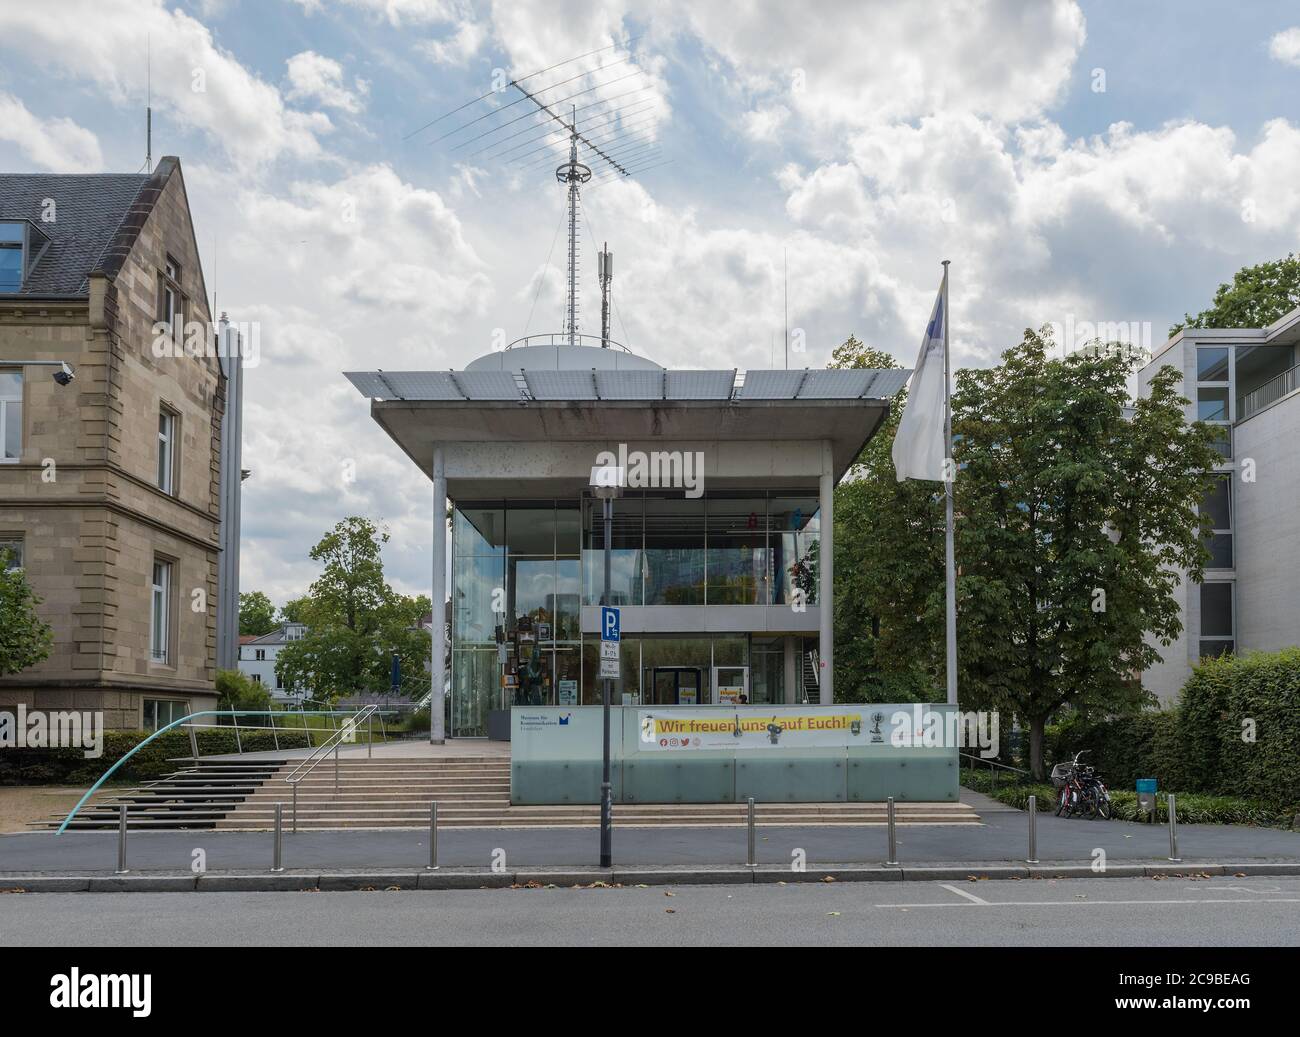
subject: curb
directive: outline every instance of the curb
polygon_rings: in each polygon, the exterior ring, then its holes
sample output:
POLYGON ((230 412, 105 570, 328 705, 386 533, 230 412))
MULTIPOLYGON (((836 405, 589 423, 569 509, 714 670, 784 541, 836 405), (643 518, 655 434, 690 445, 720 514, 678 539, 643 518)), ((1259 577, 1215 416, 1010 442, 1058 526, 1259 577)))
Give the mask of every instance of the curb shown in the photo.
POLYGON ((1129 863, 1109 865, 1104 872, 1094 872, 1091 866, 1074 864, 1002 865, 997 864, 916 866, 849 865, 811 866, 801 873, 770 864, 751 867, 721 866, 531 869, 504 873, 458 866, 432 870, 247 872, 88 874, 0 874, 0 894, 37 893, 170 892, 244 892, 464 890, 553 887, 557 888, 686 885, 758 885, 843 882, 1097 879, 1102 878, 1186 878, 1212 876, 1300 876, 1299 861, 1224 863, 1129 863))

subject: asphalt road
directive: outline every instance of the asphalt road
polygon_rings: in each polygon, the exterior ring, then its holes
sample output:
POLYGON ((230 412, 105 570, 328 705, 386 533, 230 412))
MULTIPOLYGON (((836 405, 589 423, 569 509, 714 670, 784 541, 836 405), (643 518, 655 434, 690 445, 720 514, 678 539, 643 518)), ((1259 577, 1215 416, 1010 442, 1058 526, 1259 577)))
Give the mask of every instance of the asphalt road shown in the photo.
POLYGON ((0 896, 0 946, 511 945, 926 946, 1292 946, 1300 944, 1300 879, 1129 879, 1125 878, 942 883, 878 883, 580 889, 565 888, 411 892, 199 894, 13 894, 0 896))
MULTIPOLYGON (((594 865, 599 855, 597 829, 461 829, 440 830, 439 853, 441 864, 488 867, 497 849, 504 850, 509 867, 594 865)), ((903 864, 934 862, 990 862, 1023 860, 1027 853, 1027 815, 1019 810, 981 811, 983 825, 898 827, 898 850, 903 864)), ((428 855, 427 832, 419 830, 285 832, 284 863, 287 868, 399 868, 423 865, 428 855)), ((1170 849, 1165 826, 1060 818, 1038 815, 1038 857, 1045 862, 1090 864, 1100 848, 1110 861, 1165 859, 1170 849)), ((129 833, 129 867, 141 870, 189 870, 194 849, 205 850, 208 870, 269 867, 272 851, 272 833, 198 831, 129 833)), ((614 860, 621 865, 744 864, 746 849, 745 827, 620 828, 615 815, 614 860)), ((789 864, 793 850, 802 848, 809 863, 879 863, 887 858, 884 826, 759 827, 756 837, 760 863, 789 864)), ((115 867, 117 838, 114 832, 37 833, 0 835, 0 872, 67 871, 111 871, 115 867)), ((1300 860, 1300 832, 1239 826, 1184 825, 1179 828, 1180 855, 1188 861, 1300 860)))

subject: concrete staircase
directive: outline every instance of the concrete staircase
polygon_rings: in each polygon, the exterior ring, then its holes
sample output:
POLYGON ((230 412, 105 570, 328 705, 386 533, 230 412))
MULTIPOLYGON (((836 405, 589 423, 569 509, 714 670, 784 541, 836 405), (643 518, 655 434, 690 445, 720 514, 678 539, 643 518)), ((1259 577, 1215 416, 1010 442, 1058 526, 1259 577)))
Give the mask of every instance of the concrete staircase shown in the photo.
MULTIPOLYGON (((598 805, 510 806, 510 760, 505 757, 463 757, 439 759, 340 759, 337 791, 333 760, 323 760, 298 786, 298 830, 356 828, 413 828, 428 825, 430 801, 437 801, 440 827, 595 827, 599 821, 598 805)), ((624 826, 742 825, 746 820, 746 804, 614 804, 615 823, 624 826)), ((765 825, 854 825, 886 823, 886 806, 880 803, 759 804, 758 823, 765 825)), ((285 764, 215 823, 218 829, 269 829, 273 824, 275 802, 283 803, 285 825, 291 824, 293 790, 284 780, 293 769, 293 762, 285 764)), ((961 803, 897 804, 897 821, 901 824, 979 824, 975 810, 961 803)))
MULTIPOLYGON (((176 771, 164 778, 132 789, 102 793, 83 808, 68 826, 68 830, 116 829, 119 825, 120 807, 124 802, 128 809, 128 828, 132 830, 211 829, 278 772, 282 764, 278 761, 251 762, 200 760, 176 771)), ((34 823, 34 827, 57 828, 66 816, 62 814, 34 823)))

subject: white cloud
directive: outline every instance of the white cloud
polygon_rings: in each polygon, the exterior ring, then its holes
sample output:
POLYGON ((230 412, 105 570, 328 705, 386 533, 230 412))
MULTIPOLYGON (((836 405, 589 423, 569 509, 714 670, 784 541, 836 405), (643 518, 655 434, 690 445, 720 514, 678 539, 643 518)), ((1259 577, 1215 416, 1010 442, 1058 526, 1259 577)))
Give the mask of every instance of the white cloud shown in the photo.
MULTIPOLYGON (((395 27, 405 24, 426 24, 452 21, 460 15, 464 4, 451 0, 332 0, 336 4, 353 8, 382 19, 395 27)), ((326 6, 327 0, 295 0, 306 13, 315 14, 326 6)))
POLYGON ((1270 56, 1275 60, 1298 67, 1300 67, 1300 25, 1279 32, 1271 38, 1269 48, 1270 56))
POLYGON ((477 53, 486 41, 488 33, 485 24, 472 20, 465 20, 458 25, 453 33, 443 39, 422 41, 419 45, 420 49, 438 64, 461 66, 477 53))
POLYGON ((361 97, 366 91, 366 84, 359 80, 351 91, 345 86, 342 66, 336 61, 312 51, 304 51, 289 58, 286 63, 290 89, 287 96, 291 100, 314 100, 327 107, 335 108, 350 114, 357 114, 363 107, 361 97))
POLYGON ((206 26, 181 10, 166 10, 161 0, 64 0, 57 18, 38 4, 5 4, 0 7, 0 39, 34 60, 74 78, 92 80, 120 105, 142 103, 146 92, 145 40, 151 52, 155 139, 159 137, 158 115, 210 135, 234 159, 254 167, 284 155, 305 158, 320 157, 319 137, 333 128, 325 113, 299 113, 286 108, 278 89, 249 72, 228 52, 217 46, 206 26))
POLYGON ((103 169, 103 157, 96 135, 68 118, 40 118, 31 113, 19 99, 5 93, 0 93, 0 139, 14 143, 31 161, 48 170, 59 172, 94 172, 103 169))

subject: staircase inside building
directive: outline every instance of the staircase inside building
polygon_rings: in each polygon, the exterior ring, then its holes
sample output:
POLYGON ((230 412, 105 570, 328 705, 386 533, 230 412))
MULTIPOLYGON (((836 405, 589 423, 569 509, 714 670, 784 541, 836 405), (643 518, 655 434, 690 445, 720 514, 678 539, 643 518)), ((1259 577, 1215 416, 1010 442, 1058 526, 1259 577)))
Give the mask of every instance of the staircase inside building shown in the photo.
MULTIPOLYGON (((429 825, 429 803, 437 801, 440 828, 597 827, 599 822, 599 805, 511 806, 510 801, 510 759, 505 755, 370 759, 349 754, 339 756, 337 782, 333 758, 323 760, 297 786, 297 830, 419 828, 429 825)), ((171 829, 270 830, 274 825, 275 803, 282 803, 284 827, 293 826, 293 788, 285 780, 299 760, 254 762, 202 761, 153 784, 112 795, 85 807, 68 829, 106 829, 118 826, 118 803, 127 802, 130 829, 171 829)), ((624 826, 744 825, 745 803, 680 804, 614 804, 615 823, 624 826)), ((885 803, 763 803, 758 806, 759 825, 857 825, 886 823, 885 803)), ((899 824, 977 824, 980 819, 973 809, 962 803, 901 803, 896 806, 899 824)))
POLYGON ((819 660, 817 651, 803 653, 802 691, 802 702, 815 704, 820 701, 819 678, 819 660))

